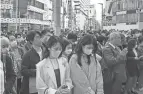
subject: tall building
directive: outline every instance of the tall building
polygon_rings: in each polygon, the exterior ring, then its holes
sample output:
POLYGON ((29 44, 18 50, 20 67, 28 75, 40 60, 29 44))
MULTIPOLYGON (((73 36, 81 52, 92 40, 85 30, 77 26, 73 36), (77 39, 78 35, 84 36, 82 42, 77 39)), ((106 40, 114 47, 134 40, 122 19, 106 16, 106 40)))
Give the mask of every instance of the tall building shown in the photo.
POLYGON ((87 9, 88 15, 88 19, 85 26, 86 30, 95 30, 96 28, 96 9, 95 5, 88 5, 86 11, 87 9))
POLYGON ((4 31, 27 31, 32 29, 33 30, 42 30, 42 29, 50 27, 52 24, 52 0, 1 0, 1 30, 4 31))
POLYGON ((106 17, 106 22, 104 22, 104 29, 108 29, 107 30, 111 29, 126 30, 135 29, 139 29, 139 30, 143 29, 142 24, 143 26, 143 0, 106 0, 106 9, 105 7, 106 11, 105 13, 106 17))
POLYGON ((86 29, 85 28, 85 23, 88 19, 88 13, 87 6, 91 5, 90 4, 90 0, 74 0, 74 6, 75 4, 74 10, 75 8, 75 12, 76 16, 75 14, 76 18, 76 28, 82 30, 86 29))

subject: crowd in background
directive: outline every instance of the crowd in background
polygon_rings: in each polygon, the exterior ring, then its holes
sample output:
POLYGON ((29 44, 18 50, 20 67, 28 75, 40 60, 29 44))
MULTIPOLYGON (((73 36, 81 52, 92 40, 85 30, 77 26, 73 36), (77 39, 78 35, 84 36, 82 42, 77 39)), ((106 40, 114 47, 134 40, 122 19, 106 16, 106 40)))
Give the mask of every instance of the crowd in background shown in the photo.
POLYGON ((1 50, 0 73, 0 94, 138 94, 138 92, 143 91, 143 40, 142 31, 136 30, 125 31, 113 30, 104 30, 99 32, 91 31, 90 30, 85 32, 84 31, 76 32, 62 31, 60 36, 55 36, 52 30, 44 29, 46 30, 39 31, 31 30, 33 31, 18 33, 13 33, 9 32, 7 33, 2 33, 0 37, 1 45, 1 50))

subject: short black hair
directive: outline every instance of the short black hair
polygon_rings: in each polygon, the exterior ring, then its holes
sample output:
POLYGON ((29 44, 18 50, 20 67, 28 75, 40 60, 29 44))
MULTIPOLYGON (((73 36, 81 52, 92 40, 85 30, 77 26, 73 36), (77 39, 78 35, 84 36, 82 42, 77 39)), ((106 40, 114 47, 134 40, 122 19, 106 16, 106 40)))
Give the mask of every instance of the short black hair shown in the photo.
POLYGON ((36 34, 40 35, 41 37, 41 33, 38 31, 32 31, 28 32, 28 33, 26 37, 26 40, 29 41, 33 41, 36 34))
POLYGON ((67 39, 72 39, 77 41, 77 35, 73 33, 69 33, 67 37, 67 39))
POLYGON ((138 40, 140 44, 141 43, 143 42, 143 36, 139 36, 138 40))
POLYGON ((18 38, 18 36, 22 36, 20 35, 22 34, 19 33, 15 34, 15 38, 18 38))
POLYGON ((51 33, 49 29, 45 29, 41 31, 41 36, 43 36, 47 33, 49 33, 47 32, 51 33))
POLYGON ((67 46, 70 44, 72 44, 70 41, 64 38, 62 38, 62 44, 63 48, 62 46, 63 50, 63 53, 65 51, 67 46))

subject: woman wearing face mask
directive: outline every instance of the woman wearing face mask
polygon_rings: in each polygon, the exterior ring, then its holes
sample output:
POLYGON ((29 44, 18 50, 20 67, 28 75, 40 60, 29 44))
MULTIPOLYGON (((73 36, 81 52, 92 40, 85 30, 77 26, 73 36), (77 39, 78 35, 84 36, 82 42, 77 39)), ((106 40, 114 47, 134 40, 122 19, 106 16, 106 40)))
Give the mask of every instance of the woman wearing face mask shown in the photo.
POLYGON ((63 48, 63 52, 62 56, 64 57, 69 61, 70 58, 72 54, 72 43, 66 39, 64 39, 62 40, 63 48))
POLYGON ((86 35, 81 39, 80 39, 77 45, 76 50, 76 54, 73 55, 70 60, 70 64, 71 78, 73 82, 74 87, 73 90, 73 94, 104 94, 103 89, 103 81, 101 67, 97 59, 96 58, 97 42, 93 35, 86 35))
POLYGON ((70 71, 67 60, 63 57, 61 57, 62 53, 62 43, 60 38, 55 36, 51 36, 46 44, 47 50, 47 54, 43 60, 37 64, 36 81, 36 85, 38 92, 38 94, 69 94, 72 87, 72 82, 70 78, 70 71))

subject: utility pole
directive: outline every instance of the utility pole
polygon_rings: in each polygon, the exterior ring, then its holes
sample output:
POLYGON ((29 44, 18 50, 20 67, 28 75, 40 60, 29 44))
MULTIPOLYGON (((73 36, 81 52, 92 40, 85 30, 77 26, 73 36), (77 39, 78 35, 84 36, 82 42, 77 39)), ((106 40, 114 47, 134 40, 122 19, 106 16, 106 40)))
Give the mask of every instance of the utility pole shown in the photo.
POLYGON ((61 0, 53 0, 53 13, 54 27, 54 33, 57 37, 58 36, 61 34, 61 0))
POLYGON ((63 3, 63 30, 65 30, 65 13, 66 15, 65 10, 65 3, 63 3))
POLYGON ((68 26, 70 29, 71 31, 72 29, 72 14, 73 16, 72 11, 72 0, 68 0, 68 26))
POLYGON ((19 6, 18 8, 19 4, 18 6, 19 2, 19 0, 16 0, 16 32, 18 32, 18 14, 19 14, 18 10, 19 6))
POLYGON ((138 0, 138 29, 140 29, 140 10, 141 12, 140 5, 140 0, 138 0))

